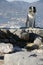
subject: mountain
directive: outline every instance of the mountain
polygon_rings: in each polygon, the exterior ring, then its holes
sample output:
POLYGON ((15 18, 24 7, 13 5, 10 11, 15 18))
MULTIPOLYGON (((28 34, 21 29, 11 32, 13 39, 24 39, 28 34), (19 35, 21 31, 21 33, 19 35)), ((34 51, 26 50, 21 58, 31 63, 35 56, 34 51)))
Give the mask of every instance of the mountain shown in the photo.
POLYGON ((36 24, 36 26, 41 26, 42 28, 43 24, 43 0, 41 0, 37 2, 31 3, 31 4, 27 2, 21 1, 8 2, 5 0, 0 0, 0 23, 3 24, 1 23, 6 23, 10 25, 6 25, 8 26, 11 25, 9 26, 14 25, 26 26, 25 25, 26 19, 29 6, 33 5, 32 6, 34 5, 36 7, 37 11, 36 24))
POLYGON ((39 1, 43 3, 43 0, 41 0, 39 1))
POLYGON ((0 2, 6 2, 6 0, 0 0, 0 2))
MULTIPOLYGON (((26 19, 27 9, 29 5, 29 3, 21 1, 8 2, 4 0, 0 0, 0 23, 8 23, 8 21, 11 22, 15 22, 16 24, 17 20, 21 26, 22 24, 21 22, 20 24, 20 20, 22 23, 22 20, 23 22, 25 17, 26 19)), ((17 24, 18 24, 18 23, 17 22, 17 24)))
POLYGON ((10 10, 10 12, 13 11, 13 13, 17 12, 21 13, 22 11, 23 13, 26 12, 27 7, 28 9, 29 3, 21 1, 8 2, 4 0, 1 1, 2 0, 0 0, 1 2, 0 3, 0 10, 4 12, 8 12, 8 14, 10 10))

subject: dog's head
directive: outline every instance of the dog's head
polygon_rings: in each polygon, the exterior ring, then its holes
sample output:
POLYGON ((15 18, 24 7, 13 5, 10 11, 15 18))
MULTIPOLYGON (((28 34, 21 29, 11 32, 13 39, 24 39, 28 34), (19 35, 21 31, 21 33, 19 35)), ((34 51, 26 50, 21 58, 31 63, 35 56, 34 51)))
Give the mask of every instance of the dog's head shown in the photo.
POLYGON ((32 6, 30 6, 29 9, 29 13, 34 14, 36 13, 36 7, 32 6))

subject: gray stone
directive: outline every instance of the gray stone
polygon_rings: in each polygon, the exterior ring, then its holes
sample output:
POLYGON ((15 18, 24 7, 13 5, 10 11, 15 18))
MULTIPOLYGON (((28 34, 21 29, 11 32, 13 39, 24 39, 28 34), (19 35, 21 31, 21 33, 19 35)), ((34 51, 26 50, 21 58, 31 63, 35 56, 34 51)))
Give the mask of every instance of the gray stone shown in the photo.
POLYGON ((29 33, 25 31, 24 30, 21 34, 21 39, 28 40, 29 40, 29 33))
POLYGON ((25 51, 23 52, 19 52, 11 54, 6 54, 4 58, 4 65, 41 65, 42 64, 43 65, 43 60, 42 62, 43 58, 43 54, 41 53, 35 52, 37 51, 33 52, 35 51, 31 52, 33 51, 29 52, 25 51))
POLYGON ((13 45, 9 43, 7 44, 8 43, 4 44, 6 43, 0 43, 0 53, 8 53, 13 51, 13 45))
POLYGON ((43 42, 40 47, 40 49, 43 49, 43 42))
POLYGON ((42 43, 42 38, 41 37, 37 37, 34 41, 34 44, 40 46, 42 43))
POLYGON ((6 54, 4 60, 4 65, 36 65, 36 58, 34 57, 29 58, 31 57, 29 57, 30 53, 28 52, 17 52, 19 53, 11 54, 6 54))

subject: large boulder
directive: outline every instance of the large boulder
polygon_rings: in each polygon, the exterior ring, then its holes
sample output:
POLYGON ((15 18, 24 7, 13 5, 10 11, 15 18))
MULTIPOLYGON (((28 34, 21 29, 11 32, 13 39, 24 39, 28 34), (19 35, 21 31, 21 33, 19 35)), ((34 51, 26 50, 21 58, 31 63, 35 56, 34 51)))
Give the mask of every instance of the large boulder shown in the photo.
POLYGON ((42 38, 40 36, 36 36, 36 37, 33 42, 34 43, 26 43, 28 44, 24 47, 28 50, 31 50, 38 49, 43 47, 42 44, 42 38))
MULTIPOLYGON (((19 52, 11 54, 5 54, 4 59, 4 65, 43 65, 43 53, 39 53, 35 51, 36 52, 32 51, 30 52, 24 51, 20 51, 22 52, 19 52)), ((39 49, 39 51, 40 51, 40 50, 39 49)))
POLYGON ((4 58, 4 65, 29 65, 27 64, 31 65, 35 65, 33 64, 37 65, 36 64, 36 58, 31 59, 30 57, 29 59, 29 53, 27 52, 28 53, 22 52, 17 52, 19 53, 11 54, 6 54, 4 58), (7 59, 7 60, 6 61, 6 59, 7 59))
POLYGON ((13 45, 9 43, 8 44, 2 43, 0 43, 0 53, 8 53, 13 51, 13 45))
POLYGON ((24 29, 21 33, 21 39, 27 40, 28 42, 29 38, 29 32, 26 32, 24 29))
POLYGON ((42 43, 42 38, 41 37, 37 37, 34 41, 34 44, 40 47, 42 43))
POLYGON ((16 31, 12 33, 15 34, 21 39, 25 40, 29 40, 29 32, 24 29, 18 29, 20 30, 16 30, 16 31))

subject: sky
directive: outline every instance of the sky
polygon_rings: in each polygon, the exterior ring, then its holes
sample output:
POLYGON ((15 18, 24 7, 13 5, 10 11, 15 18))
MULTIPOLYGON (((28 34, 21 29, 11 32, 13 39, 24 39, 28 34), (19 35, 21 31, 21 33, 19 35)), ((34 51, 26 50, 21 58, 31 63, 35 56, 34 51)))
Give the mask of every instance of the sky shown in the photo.
POLYGON ((10 2, 15 1, 23 1, 31 3, 33 2, 40 1, 38 0, 6 0, 10 2))

